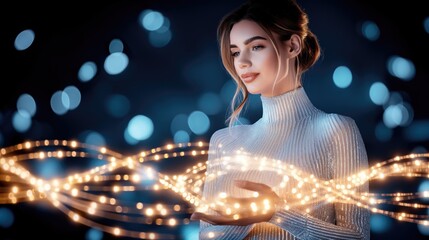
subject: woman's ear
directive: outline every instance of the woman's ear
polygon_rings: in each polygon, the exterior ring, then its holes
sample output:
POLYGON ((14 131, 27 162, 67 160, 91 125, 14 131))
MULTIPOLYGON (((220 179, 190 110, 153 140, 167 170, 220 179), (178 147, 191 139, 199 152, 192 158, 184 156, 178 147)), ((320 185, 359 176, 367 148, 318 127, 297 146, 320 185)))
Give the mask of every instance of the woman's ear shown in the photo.
POLYGON ((301 39, 298 35, 294 34, 293 34, 287 42, 288 51, 289 57, 296 57, 301 51, 302 47, 302 43, 301 39))

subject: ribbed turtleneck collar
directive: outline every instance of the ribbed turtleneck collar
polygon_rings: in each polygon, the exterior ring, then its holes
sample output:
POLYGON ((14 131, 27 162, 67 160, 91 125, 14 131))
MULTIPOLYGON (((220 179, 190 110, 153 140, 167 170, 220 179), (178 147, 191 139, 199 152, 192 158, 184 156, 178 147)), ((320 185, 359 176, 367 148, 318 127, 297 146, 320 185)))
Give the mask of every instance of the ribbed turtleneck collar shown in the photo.
POLYGON ((272 122, 284 121, 293 122, 297 121, 313 112, 317 110, 313 105, 307 95, 303 87, 300 87, 296 89, 277 96, 271 97, 267 97, 261 96, 262 105, 263 109, 262 121, 267 122, 272 122))

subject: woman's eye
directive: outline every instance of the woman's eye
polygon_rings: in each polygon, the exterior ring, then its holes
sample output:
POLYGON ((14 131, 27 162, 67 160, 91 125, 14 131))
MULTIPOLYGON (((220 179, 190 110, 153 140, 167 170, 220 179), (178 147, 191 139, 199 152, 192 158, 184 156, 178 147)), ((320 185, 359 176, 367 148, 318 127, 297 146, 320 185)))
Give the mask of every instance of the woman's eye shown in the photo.
POLYGON ((256 45, 258 46, 254 46, 253 45, 252 50, 256 51, 257 50, 263 49, 264 47, 260 45, 256 45))
POLYGON ((232 57, 236 57, 239 56, 239 52, 232 52, 231 55, 232 57))

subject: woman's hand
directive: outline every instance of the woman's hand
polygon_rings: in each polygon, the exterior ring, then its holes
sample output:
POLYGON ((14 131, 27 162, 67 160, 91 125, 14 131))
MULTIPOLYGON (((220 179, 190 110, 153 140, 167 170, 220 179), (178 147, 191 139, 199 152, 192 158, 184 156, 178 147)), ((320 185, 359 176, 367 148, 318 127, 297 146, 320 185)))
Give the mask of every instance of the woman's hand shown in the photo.
POLYGON ((268 186, 264 184, 248 181, 238 180, 234 182, 236 186, 241 188, 256 192, 255 197, 245 198, 237 198, 227 197, 223 199, 224 206, 232 206, 221 209, 214 210, 219 214, 217 215, 210 215, 200 212, 194 212, 191 216, 190 220, 202 220, 214 225, 240 225, 240 226, 269 221, 275 212, 276 204, 280 203, 281 201, 280 197, 268 186))

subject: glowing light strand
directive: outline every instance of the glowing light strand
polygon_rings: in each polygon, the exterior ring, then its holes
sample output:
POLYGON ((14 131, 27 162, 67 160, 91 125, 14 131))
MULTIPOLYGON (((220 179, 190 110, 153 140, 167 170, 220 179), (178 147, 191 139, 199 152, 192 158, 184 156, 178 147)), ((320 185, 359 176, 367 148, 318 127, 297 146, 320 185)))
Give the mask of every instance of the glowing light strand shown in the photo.
MULTIPOLYGON (((211 176, 206 175, 206 156, 208 152, 208 144, 203 142, 180 144, 169 144, 127 156, 103 147, 88 145, 76 141, 60 140, 45 140, 41 141, 29 141, 0 149, 0 180, 7 186, 0 188, 0 204, 14 204, 27 201, 47 200, 74 221, 96 228, 116 236, 125 236, 144 239, 175 239, 174 235, 152 231, 138 231, 117 226, 107 225, 92 218, 101 218, 121 222, 159 226, 168 226, 172 227, 189 224, 189 214, 196 210, 205 211, 211 208, 222 211, 239 219, 241 211, 265 212, 273 207, 268 199, 261 202, 254 201, 245 206, 233 201, 226 201, 229 196, 224 193, 219 193, 219 198, 208 201, 200 196, 205 179, 211 180, 229 172, 218 172, 211 176), (47 158, 66 159, 94 159, 105 161, 104 164, 79 173, 75 173, 63 178, 43 179, 33 175, 23 164, 27 161, 42 161, 47 158), (166 190, 182 201, 182 205, 151 202, 137 202, 121 199, 118 194, 122 192, 145 192, 152 193, 166 190), (199 158, 198 163, 186 169, 184 173, 177 172, 172 175, 158 172, 146 164, 173 158, 199 158), (142 179, 148 177, 153 180, 151 185, 145 186, 141 184, 142 179)), ((382 193, 369 192, 356 194, 356 189, 363 184, 372 181, 385 181, 389 177, 429 178, 429 153, 413 154, 398 156, 376 164, 367 169, 343 179, 321 180, 279 160, 257 157, 238 151, 236 155, 213 160, 212 165, 222 164, 225 169, 245 171, 252 169, 275 172, 283 179, 273 190, 277 191, 287 186, 291 189, 292 197, 285 202, 285 209, 297 206, 305 206, 316 201, 341 202, 352 204, 369 209, 374 213, 383 214, 401 221, 413 222, 418 224, 429 225, 429 216, 415 211, 427 210, 429 206, 420 200, 429 199, 429 191, 413 193, 408 192, 382 193), (383 210, 385 206, 397 206, 399 211, 383 210)))
POLYGON ((48 200, 57 208, 69 216, 72 220, 91 227, 96 227, 101 230, 119 236, 125 236, 146 239, 173 239, 175 235, 162 233, 135 231, 118 227, 114 227, 94 221, 90 218, 100 217, 121 222, 137 223, 160 226, 164 225, 169 226, 189 224, 188 216, 192 211, 188 204, 170 204, 134 202, 128 202, 118 198, 115 194, 126 191, 150 191, 169 190, 156 183, 150 186, 143 186, 139 183, 143 175, 147 174, 149 169, 155 180, 161 174, 149 168, 145 168, 143 163, 157 161, 168 158, 205 155, 207 145, 203 142, 183 144, 169 144, 163 147, 159 147, 130 156, 123 155, 102 147, 88 145, 74 141, 58 140, 46 140, 42 141, 31 141, 0 149, 0 180, 11 186, 2 188, 0 194, 0 203, 5 204, 41 200, 48 200), (42 161, 47 158, 55 158, 60 159, 67 158, 96 159, 105 161, 106 163, 83 172, 72 174, 66 177, 47 180, 36 177, 21 164, 26 160, 42 161), (114 173, 121 170, 126 170, 125 173, 114 173), (183 219, 178 219, 174 217, 179 216, 183 219))

